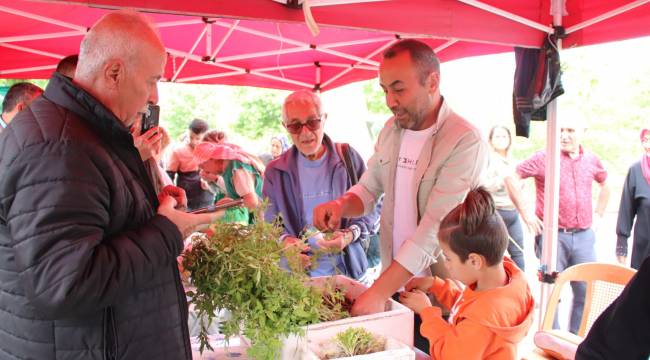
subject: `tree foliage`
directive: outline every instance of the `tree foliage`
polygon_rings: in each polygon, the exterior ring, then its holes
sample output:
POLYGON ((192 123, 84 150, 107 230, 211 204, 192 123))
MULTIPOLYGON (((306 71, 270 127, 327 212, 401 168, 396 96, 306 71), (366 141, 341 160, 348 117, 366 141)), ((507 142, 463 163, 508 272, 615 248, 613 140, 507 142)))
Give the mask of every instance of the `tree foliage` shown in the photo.
POLYGON ((369 113, 381 116, 376 116, 371 120, 366 121, 366 125, 370 134, 372 139, 376 140, 384 124, 385 120, 391 116, 391 112, 387 107, 385 101, 385 96, 382 90, 377 83, 377 79, 373 79, 366 82, 363 88, 363 92, 365 99, 366 107, 369 113))
POLYGON ((240 88, 236 90, 236 98, 241 106, 241 111, 236 121, 231 125, 231 129, 240 135, 253 140, 259 140, 265 138, 269 138, 274 135, 283 131, 281 124, 282 119, 281 110, 282 102, 284 97, 283 92, 265 89, 247 88, 240 88))
POLYGON ((233 90, 228 87, 190 84, 164 84, 166 97, 165 102, 161 107, 161 125, 165 127, 172 139, 178 139, 187 129, 189 124, 193 119, 198 118, 207 121, 211 129, 225 127, 225 120, 218 118, 220 108, 233 90))

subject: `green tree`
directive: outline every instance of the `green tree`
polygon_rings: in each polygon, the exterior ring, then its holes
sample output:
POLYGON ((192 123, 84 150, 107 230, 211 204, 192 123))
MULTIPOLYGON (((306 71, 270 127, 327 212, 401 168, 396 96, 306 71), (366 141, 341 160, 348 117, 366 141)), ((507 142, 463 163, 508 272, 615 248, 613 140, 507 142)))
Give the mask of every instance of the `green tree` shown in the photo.
POLYGON ((284 98, 284 92, 273 90, 243 87, 236 90, 236 96, 237 101, 242 107, 236 122, 231 125, 231 129, 238 134, 252 140, 258 140, 269 137, 278 133, 283 132, 281 125, 281 105, 284 98))
POLYGON ((165 96, 161 98, 161 125, 165 127, 172 139, 179 139, 187 129, 189 124, 193 119, 198 118, 207 121, 211 129, 225 127, 225 119, 219 119, 219 112, 222 105, 228 102, 233 91, 231 87, 212 85, 184 84, 160 84, 164 89, 163 91, 165 96))
POLYGON ((365 122, 372 140, 376 140, 384 124, 385 120, 391 116, 391 112, 387 107, 385 103, 385 96, 382 90, 377 83, 377 79, 367 80, 363 87, 363 92, 368 112, 375 115, 383 115, 373 117, 374 120, 369 120, 365 122))

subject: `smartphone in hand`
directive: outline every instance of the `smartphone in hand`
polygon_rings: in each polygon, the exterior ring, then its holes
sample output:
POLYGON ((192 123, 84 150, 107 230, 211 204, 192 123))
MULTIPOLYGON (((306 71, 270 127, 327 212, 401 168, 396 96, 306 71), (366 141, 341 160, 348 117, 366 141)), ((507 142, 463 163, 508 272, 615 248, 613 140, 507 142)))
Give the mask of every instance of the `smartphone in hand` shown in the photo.
POLYGON ((243 205, 243 199, 236 199, 236 200, 225 202, 218 205, 212 205, 202 208, 191 211, 190 213, 194 214, 198 214, 209 213, 218 211, 234 207, 239 207, 243 205))
POLYGON ((159 122, 159 118, 160 108, 158 105, 154 105, 150 104, 146 113, 142 117, 141 126, 141 130, 140 134, 144 134, 144 133, 154 127, 158 126, 159 122))

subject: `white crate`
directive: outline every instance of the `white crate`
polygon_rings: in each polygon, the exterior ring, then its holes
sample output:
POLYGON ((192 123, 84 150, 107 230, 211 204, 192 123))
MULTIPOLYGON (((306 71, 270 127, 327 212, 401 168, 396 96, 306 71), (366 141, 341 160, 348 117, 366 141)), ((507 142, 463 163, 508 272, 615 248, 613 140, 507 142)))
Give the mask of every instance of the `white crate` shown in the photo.
MULTIPOLYGON (((410 347, 391 338, 387 338, 384 351, 369 354, 346 357, 331 359, 332 360, 415 360, 415 353, 410 347)), ((311 344, 305 357, 304 355, 302 360, 322 360, 321 356, 320 345, 315 345, 311 344)))
MULTIPOLYGON (((369 331, 387 338, 392 338, 401 343, 411 347, 413 342, 414 313, 408 308, 390 298, 386 303, 386 311, 374 314, 347 318, 335 321, 325 322, 306 326, 304 338, 293 335, 287 338, 284 342, 281 360, 288 360, 303 359, 306 355, 310 344, 322 342, 351 327, 362 327, 369 331)), ((336 284, 346 289, 347 297, 355 299, 368 288, 357 281, 338 274, 334 278, 336 284)), ((310 279, 314 285, 322 284, 331 277, 318 277, 310 279)))

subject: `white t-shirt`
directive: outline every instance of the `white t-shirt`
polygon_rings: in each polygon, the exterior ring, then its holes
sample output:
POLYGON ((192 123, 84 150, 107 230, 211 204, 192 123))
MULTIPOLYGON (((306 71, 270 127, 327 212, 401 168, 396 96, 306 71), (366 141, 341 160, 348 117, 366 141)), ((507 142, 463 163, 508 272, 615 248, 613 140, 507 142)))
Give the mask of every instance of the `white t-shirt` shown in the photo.
POLYGON ((402 136, 396 171, 395 184, 395 200, 393 238, 393 258, 395 257, 403 243, 415 233, 417 226, 417 188, 414 178, 418 159, 426 142, 437 130, 436 123, 430 127, 421 131, 404 130, 402 136))

